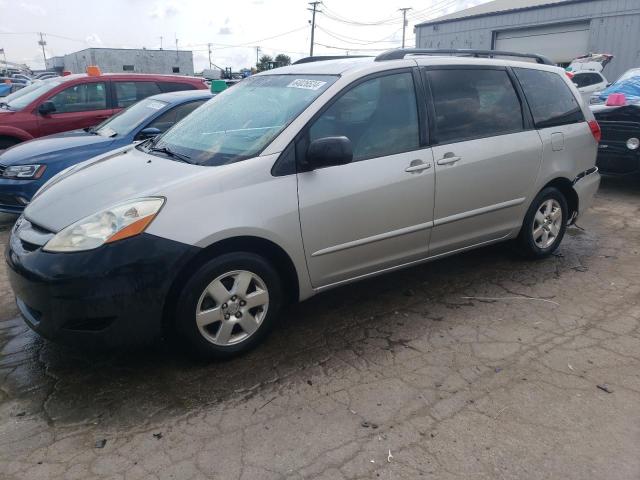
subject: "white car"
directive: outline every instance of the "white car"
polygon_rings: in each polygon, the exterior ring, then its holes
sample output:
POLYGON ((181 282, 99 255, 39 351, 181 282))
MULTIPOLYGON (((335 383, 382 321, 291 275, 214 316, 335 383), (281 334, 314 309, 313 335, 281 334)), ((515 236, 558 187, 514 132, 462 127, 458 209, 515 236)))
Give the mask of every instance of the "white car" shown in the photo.
POLYGON ((609 83, 605 77, 600 72, 592 71, 580 71, 575 73, 571 79, 578 89, 585 103, 588 105, 591 97, 594 93, 605 89, 609 83))

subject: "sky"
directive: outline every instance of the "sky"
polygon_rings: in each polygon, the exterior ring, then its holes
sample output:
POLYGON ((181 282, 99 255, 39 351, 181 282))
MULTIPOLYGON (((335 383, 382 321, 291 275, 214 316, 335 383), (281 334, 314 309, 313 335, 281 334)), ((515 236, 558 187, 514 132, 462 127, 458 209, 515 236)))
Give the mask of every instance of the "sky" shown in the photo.
MULTIPOLYGON (((4 49, 8 61, 29 65, 33 69, 43 69, 43 57, 38 32, 44 33, 46 57, 61 55, 90 47, 135 48, 161 48, 175 49, 177 37, 178 49, 193 50, 195 71, 209 67, 207 43, 212 43, 212 60, 215 65, 237 69, 256 65, 256 46, 260 46, 260 54, 276 55, 284 52, 294 60, 309 55, 311 27, 308 0, 151 0, 0 0, 0 47, 4 49)), ((402 37, 402 15, 398 8, 413 7, 407 13, 406 46, 415 46, 414 24, 482 3, 488 0, 323 0, 316 18, 314 55, 343 54, 374 54, 379 51, 400 46, 402 37)))

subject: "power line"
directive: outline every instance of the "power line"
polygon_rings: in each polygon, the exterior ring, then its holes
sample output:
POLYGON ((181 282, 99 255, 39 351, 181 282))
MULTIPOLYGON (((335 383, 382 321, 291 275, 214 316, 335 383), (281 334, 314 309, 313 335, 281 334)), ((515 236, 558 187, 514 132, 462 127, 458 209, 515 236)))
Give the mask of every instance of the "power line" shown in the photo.
POLYGON ((369 45, 379 43, 396 43, 396 40, 393 40, 393 38, 400 30, 399 28, 391 34, 377 40, 369 40, 359 39, 336 33, 328 30, 318 24, 317 28, 333 38, 341 41, 345 43, 348 43, 356 45, 369 45))
MULTIPOLYGON (((221 43, 211 42, 211 45, 218 47, 218 50, 222 49, 231 48, 235 48, 246 47, 255 48, 255 45, 265 41, 284 36, 288 35, 292 33, 300 31, 307 28, 307 25, 285 32, 272 36, 240 44, 227 44, 221 43)), ((184 45, 185 47, 189 47, 208 46, 208 43, 203 43, 201 44, 194 44, 184 45)))
POLYGON ((329 45, 318 42, 316 42, 316 44, 324 47, 327 48, 339 50, 350 51, 385 51, 390 49, 388 47, 378 48, 360 48, 346 47, 329 45))

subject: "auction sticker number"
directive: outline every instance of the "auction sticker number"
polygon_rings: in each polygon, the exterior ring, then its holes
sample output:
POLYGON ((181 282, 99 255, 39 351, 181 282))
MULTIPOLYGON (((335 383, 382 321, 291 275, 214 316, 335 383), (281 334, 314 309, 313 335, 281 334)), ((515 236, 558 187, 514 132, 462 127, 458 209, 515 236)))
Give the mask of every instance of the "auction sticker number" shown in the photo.
POLYGON ((287 87, 292 88, 298 88, 312 90, 317 90, 327 83, 324 81, 305 79, 296 79, 287 85, 287 87))

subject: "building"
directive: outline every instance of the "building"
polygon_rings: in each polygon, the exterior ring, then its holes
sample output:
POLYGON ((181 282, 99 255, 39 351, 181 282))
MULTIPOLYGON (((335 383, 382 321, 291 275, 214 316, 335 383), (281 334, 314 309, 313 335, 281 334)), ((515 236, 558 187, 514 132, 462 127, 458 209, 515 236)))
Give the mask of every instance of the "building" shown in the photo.
POLYGON ((47 69, 61 71, 69 71, 73 73, 81 73, 86 71, 86 67, 90 65, 97 65, 104 73, 118 73, 123 72, 194 75, 193 56, 192 51, 173 50, 129 49, 98 48, 90 48, 62 56, 47 59, 47 69))
POLYGON ((575 57, 589 53, 609 53, 616 56, 603 73, 612 81, 627 69, 640 66, 640 0, 497 0, 415 25, 416 43, 417 48, 462 48, 491 49, 543 54, 564 67, 575 57))

